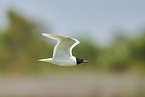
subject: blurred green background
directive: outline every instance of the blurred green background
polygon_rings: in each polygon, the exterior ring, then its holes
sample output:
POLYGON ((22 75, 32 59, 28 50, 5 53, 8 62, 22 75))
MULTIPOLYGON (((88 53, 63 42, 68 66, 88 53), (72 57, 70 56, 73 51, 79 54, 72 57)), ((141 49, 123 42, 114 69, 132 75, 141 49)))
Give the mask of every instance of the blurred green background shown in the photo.
POLYGON ((94 42, 91 36, 89 36, 89 31, 84 34, 78 33, 77 36, 71 34, 71 37, 77 38, 81 43, 73 49, 73 55, 83 59, 87 59, 90 62, 87 64, 81 64, 76 66, 70 67, 61 67, 53 65, 48 63, 43 62, 39 62, 36 60, 43 58, 52 57, 53 49, 56 42, 52 40, 42 36, 41 33, 44 32, 54 34, 51 30, 51 26, 45 26, 37 20, 32 20, 22 14, 18 13, 14 10, 7 10, 8 27, 4 30, 0 30, 0 92, 0 96, 3 97, 145 97, 145 30, 141 29, 135 32, 140 34, 133 37, 130 37, 124 34, 124 29, 117 30, 117 34, 114 35, 115 37, 112 42, 105 46, 100 45, 94 42), (47 29, 46 31, 43 29, 47 29))
POLYGON ((75 68, 82 70, 96 72, 98 71, 103 72, 135 72, 144 73, 145 71, 145 38, 145 31, 139 36, 136 37, 131 39, 127 36, 119 35, 117 35, 113 43, 108 46, 103 47, 98 45, 95 45, 90 38, 84 35, 78 35, 79 39, 81 42, 73 51, 74 55, 79 57, 82 58, 89 60, 89 64, 81 64, 77 66, 73 67, 59 67, 48 63, 38 62, 37 60, 41 58, 43 58, 52 57, 53 49, 54 45, 55 47, 56 42, 52 42, 51 40, 46 38, 41 35, 43 27, 35 22, 26 19, 22 16, 17 14, 13 11, 9 11, 8 13, 8 17, 10 22, 8 28, 4 31, 0 33, 0 43, 1 41, 0 50, 0 70, 1 74, 15 75, 38 74, 50 72, 52 72, 55 70, 60 71, 64 70, 63 71, 70 69, 77 69, 75 68))

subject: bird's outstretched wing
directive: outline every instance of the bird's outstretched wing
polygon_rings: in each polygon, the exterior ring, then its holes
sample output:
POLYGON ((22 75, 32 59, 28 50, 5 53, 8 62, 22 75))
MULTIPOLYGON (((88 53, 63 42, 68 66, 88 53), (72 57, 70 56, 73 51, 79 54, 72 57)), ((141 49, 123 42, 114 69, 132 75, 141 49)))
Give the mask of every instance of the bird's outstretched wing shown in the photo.
POLYGON ((50 34, 42 33, 42 35, 52 39, 54 39, 58 41, 54 48, 53 53, 53 58, 67 58, 72 56, 72 50, 76 45, 80 43, 77 39, 67 37, 55 35, 50 34))

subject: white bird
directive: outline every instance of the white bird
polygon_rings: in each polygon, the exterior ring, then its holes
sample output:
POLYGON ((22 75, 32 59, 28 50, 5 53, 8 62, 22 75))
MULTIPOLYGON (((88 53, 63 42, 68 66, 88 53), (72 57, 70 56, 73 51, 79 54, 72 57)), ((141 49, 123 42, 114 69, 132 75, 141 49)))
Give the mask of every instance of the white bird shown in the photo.
POLYGON ((42 35, 52 39, 54 39, 58 41, 54 48, 53 53, 53 58, 41 59, 37 61, 43 61, 58 65, 59 66, 72 66, 77 65, 81 63, 88 63, 88 61, 86 60, 84 60, 80 58, 78 58, 72 55, 72 49, 77 45, 80 43, 77 39, 67 37, 55 35, 50 34, 42 33, 42 35))

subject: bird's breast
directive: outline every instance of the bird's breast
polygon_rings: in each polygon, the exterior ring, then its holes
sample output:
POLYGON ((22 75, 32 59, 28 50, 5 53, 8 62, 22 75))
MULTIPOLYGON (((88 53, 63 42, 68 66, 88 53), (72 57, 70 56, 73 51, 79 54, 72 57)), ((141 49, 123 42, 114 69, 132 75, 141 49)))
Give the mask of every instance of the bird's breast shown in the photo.
POLYGON ((54 59, 53 58, 52 63, 60 66, 72 66, 77 65, 76 60, 76 58, 74 57, 70 57, 68 58, 54 59))

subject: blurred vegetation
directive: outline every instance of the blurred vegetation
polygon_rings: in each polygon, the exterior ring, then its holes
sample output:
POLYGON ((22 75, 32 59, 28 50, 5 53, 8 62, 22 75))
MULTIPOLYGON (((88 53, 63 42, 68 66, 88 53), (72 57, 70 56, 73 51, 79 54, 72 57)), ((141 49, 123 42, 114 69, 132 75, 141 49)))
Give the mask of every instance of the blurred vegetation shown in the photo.
POLYGON ((46 38, 41 35, 43 27, 37 23, 28 19, 24 18, 23 16, 19 15, 12 11, 9 11, 8 14, 9 21, 9 25, 7 29, 3 32, 1 30, 0 35, 0 73, 3 74, 13 75, 38 74, 54 72, 59 71, 63 72, 62 71, 78 70, 99 71, 124 72, 132 71, 139 72, 144 72, 145 70, 145 32, 140 36, 134 37, 136 38, 130 39, 129 37, 123 36, 118 35, 112 44, 112 45, 103 48, 98 45, 95 44, 89 39, 80 35, 79 40, 82 42, 72 51, 75 56, 89 60, 89 64, 82 64, 77 66, 71 67, 59 67, 48 63, 42 62, 38 62, 37 60, 41 58, 53 57, 52 56, 52 54, 53 48, 55 44, 52 43, 46 38))

